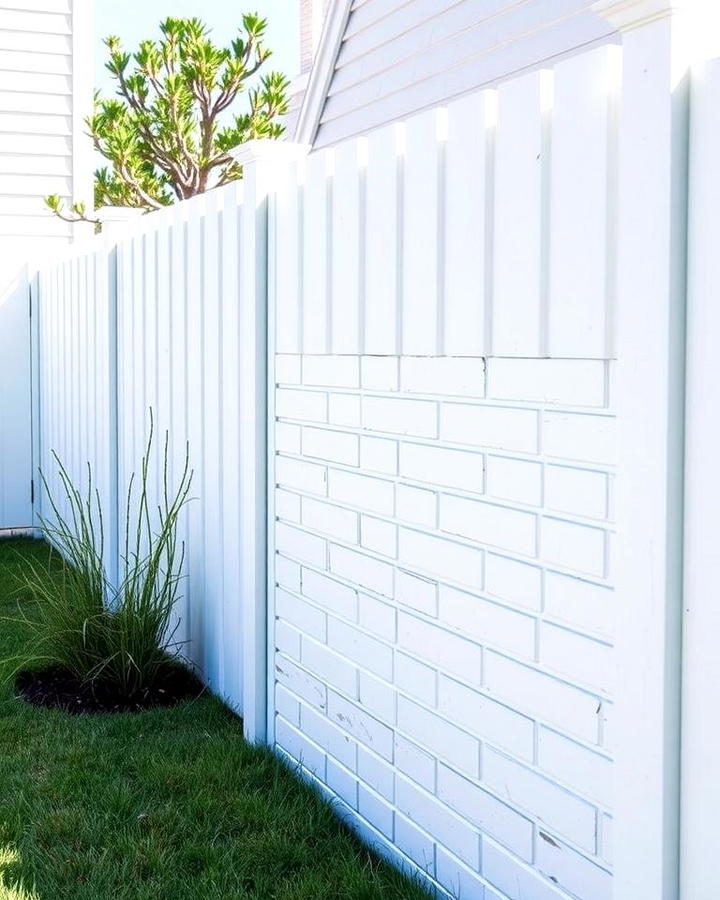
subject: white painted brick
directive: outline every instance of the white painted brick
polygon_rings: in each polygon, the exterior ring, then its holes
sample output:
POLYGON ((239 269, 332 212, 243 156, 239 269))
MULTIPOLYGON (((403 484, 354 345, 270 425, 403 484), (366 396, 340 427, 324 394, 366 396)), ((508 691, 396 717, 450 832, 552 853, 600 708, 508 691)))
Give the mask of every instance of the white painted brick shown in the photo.
POLYGON ((349 619, 356 620, 358 603, 356 591, 326 576, 305 568, 302 571, 302 593, 310 599, 326 608, 332 612, 349 619))
POLYGON ((490 595, 505 601, 534 610, 540 610, 542 605, 542 571, 538 567, 492 553, 487 553, 486 558, 486 592, 490 595))
POLYGON ((576 515, 599 519, 606 518, 608 510, 608 478, 606 473, 561 466, 547 465, 545 472, 545 503, 547 508, 576 515))
POLYGON ((333 759, 328 757, 327 762, 327 770, 326 781, 328 786, 333 792, 337 796, 352 808, 357 809, 357 779, 347 770, 333 759))
POLYGON ((488 889, 478 873, 467 866, 446 850, 439 844, 436 848, 436 879, 450 894, 454 898, 463 898, 463 900, 495 900, 488 895, 488 889))
POLYGON ((275 474, 276 482, 280 485, 320 496, 325 496, 327 492, 327 472, 326 467, 302 461, 296 460, 284 457, 275 457, 275 474))
POLYGON ((307 385, 336 387, 359 388, 359 359, 355 356, 327 355, 304 355, 302 359, 302 369, 303 383, 307 385))
POLYGON ((277 588, 275 599, 275 613, 277 617, 293 625, 303 633, 308 634, 321 642, 325 642, 327 633, 327 617, 324 612, 301 599, 286 592, 281 588, 277 588))
POLYGON ((417 575, 397 569, 395 585, 395 599, 401 604, 433 617, 437 617, 438 605, 437 596, 438 592, 437 583, 417 575))
POLYGON ((608 645, 548 623, 542 623, 540 629, 540 662, 545 666, 558 672, 570 680, 580 682, 602 690, 607 693, 612 693, 614 689, 614 674, 615 664, 612 648, 608 645))
POLYGON ((477 831, 465 821, 450 811, 440 801, 399 775, 396 780, 396 805, 399 811, 420 827, 433 834, 438 842, 445 846, 473 869, 479 868, 479 837, 477 831))
POLYGON ((400 475, 406 478, 438 485, 454 487, 471 492, 482 493, 484 485, 483 455, 475 453, 419 444, 400 443, 400 475))
POLYGON ((275 379, 278 384, 301 384, 301 355, 277 354, 275 357, 275 379))
POLYGON ((357 696, 358 673, 356 668, 347 660, 339 656, 324 645, 305 638, 302 647, 301 661, 304 667, 319 679, 353 697, 357 696))
POLYGON ((399 558, 403 563, 433 575, 479 589, 483 582, 483 551, 458 544, 452 541, 407 529, 401 528, 399 532, 399 558))
POLYGON ((358 514, 350 510, 325 502, 304 497, 302 501, 302 523, 307 528, 349 543, 358 543, 358 514))
POLYGON ((427 490, 415 488, 406 485, 398 484, 396 491, 396 514, 399 519, 406 522, 431 528, 435 528, 437 524, 437 494, 427 490))
POLYGON ((275 447, 276 451, 299 455, 301 452, 301 428, 299 425, 277 421, 275 427, 275 447))
POLYGON ((458 443, 503 450, 536 453, 538 448, 538 413, 532 410, 462 404, 444 403, 441 408, 440 421, 440 438, 458 443))
POLYGON ((613 818, 607 814, 601 815, 601 857, 606 864, 612 865, 613 861, 613 818))
POLYGON ((543 673, 489 651, 485 655, 485 688, 493 695, 507 702, 517 709, 555 724, 570 734, 576 735, 590 742, 596 742, 598 726, 598 702, 597 698, 543 673))
POLYGON ((330 424, 348 427, 359 428, 361 423, 361 407, 359 395, 336 393, 329 394, 328 409, 328 420, 330 424))
POLYGON ((483 837, 482 842, 483 876, 502 891, 503 900, 567 900, 567 895, 536 871, 518 861, 516 857, 510 855, 488 837, 483 837))
POLYGON ((437 404, 430 401, 375 397, 362 397, 362 416, 363 428, 375 431, 430 438, 437 438, 437 404))
POLYGON ((302 706, 301 711, 301 729, 305 735, 317 744, 326 752, 349 769, 354 770, 357 763, 357 744, 348 733, 340 729, 324 715, 319 714, 307 706, 302 706))
POLYGON ((312 457, 335 462, 356 467, 359 463, 359 439, 357 435, 323 429, 304 427, 302 431, 302 451, 304 456, 312 457))
POLYGON ((479 773, 479 741, 459 729, 454 725, 404 696, 398 696, 397 706, 398 712, 398 727, 411 738, 435 754, 444 758, 460 770, 474 777, 479 773))
POLYGON ((538 506, 542 504, 542 468, 539 463, 497 456, 488 455, 486 463, 487 467, 487 494, 497 498, 510 500, 531 506, 538 506))
POLYGON ((325 777, 325 754, 305 737, 301 732, 296 729, 278 715, 275 724, 275 742, 294 759, 299 762, 309 771, 324 781, 325 777))
POLYGON ((360 533, 362 546, 387 557, 396 558, 397 554, 397 526, 386 521, 363 515, 361 519, 360 533))
POLYGON ((275 706, 276 712, 292 725, 299 728, 300 722, 300 704, 296 697, 295 697, 280 684, 275 683, 275 706))
POLYGON ((607 416, 553 412, 544 412, 543 417, 543 450, 548 456, 607 464, 612 464, 616 462, 617 420, 607 416))
POLYGON ((431 755, 401 735, 396 734, 394 745, 394 761, 397 769, 422 786, 431 793, 435 793, 435 783, 436 761, 431 755))
POLYGON ((605 530, 577 524, 549 517, 542 517, 541 536, 542 557, 544 561, 561 565, 567 568, 601 577, 605 571, 605 530))
POLYGON ((575 626, 605 635, 612 635, 614 631, 614 614, 612 590, 575 577, 547 571, 545 585, 545 612, 575 626))
POLYGON ((387 474, 396 475, 398 471, 398 447, 397 442, 388 439, 363 436, 360 439, 360 463, 363 470, 387 474))
POLYGON ((440 762, 438 768, 438 797, 483 832, 491 835, 514 852, 521 858, 529 861, 532 857, 533 827, 531 821, 514 810, 477 784, 463 777, 440 762))
POLYGON ((585 900, 610 900, 613 895, 612 875, 572 849, 553 840, 549 841, 540 839, 538 843, 536 865, 538 869, 570 893, 585 900))
POLYGON ((359 594, 359 624, 365 629, 392 643, 396 641, 396 612, 394 606, 365 594, 359 594))
POLYGON ((279 551, 287 555, 320 568, 324 568, 326 564, 326 542, 319 537, 302 531, 294 527, 278 521, 276 528, 276 546, 279 551))
POLYGON ((480 684, 482 649, 472 642, 443 630, 430 623, 418 619, 411 615, 400 612, 398 618, 398 645, 427 663, 431 663, 448 672, 456 675, 466 681, 476 684, 480 684))
POLYGON ((504 400, 538 401, 544 403, 594 407, 603 407, 605 403, 605 365, 602 360, 505 358, 492 357, 488 362, 488 397, 504 400))
POLYGON ((327 687, 320 680, 297 665, 291 660, 276 653, 274 669, 277 682, 283 685, 294 694, 305 700, 318 709, 325 710, 327 706, 327 687))
POLYGON ((296 660, 300 660, 301 650, 301 636, 300 632, 286 622, 278 619, 275 623, 275 646, 278 651, 286 656, 296 660))
POLYGON ((398 358, 393 356, 362 356, 361 361, 361 381, 363 389, 378 391, 397 391, 399 384, 399 375, 398 358))
POLYGON ((341 471, 331 470, 329 474, 329 496, 333 499, 363 509, 382 514, 393 515, 394 511, 394 484, 390 482, 370 476, 341 471))
POLYGON ((482 780, 501 796, 541 820, 543 824, 570 838, 574 843, 591 852, 595 851, 596 834, 595 808, 536 772, 492 749, 485 747, 483 753, 482 780))
POLYGON ((533 556, 536 551, 536 518, 533 514, 493 504, 456 497, 440 495, 440 530, 459 535, 476 541, 528 556, 533 556))
POLYGON ((479 357, 424 357, 404 356, 400 358, 401 372, 401 387, 405 392, 483 397, 485 390, 485 361, 479 357))
POLYGON ((275 494, 275 515, 280 519, 288 522, 299 523, 301 516, 300 496, 281 489, 276 489, 275 494))
POLYGON ((275 577, 276 583, 281 585, 287 589, 300 594, 301 582, 301 568, 299 564, 276 553, 275 560, 275 577))
POLYGON ((532 720, 480 693, 441 674, 439 681, 439 711, 448 719, 461 725, 480 738, 507 750, 519 757, 532 761, 534 750, 534 724, 532 720))
POLYGON ((394 767, 389 763, 362 745, 358 746, 357 772, 361 779, 375 792, 391 802, 394 800, 394 767))
POLYGON ((392 682, 393 658, 392 648, 339 619, 331 619, 328 624, 328 645, 340 655, 373 670, 377 675, 392 682))
POLYGON ((360 813, 370 824, 387 837, 393 839, 394 812, 392 806, 372 792, 360 781, 358 788, 358 809, 360 813))
POLYGON ((545 771, 570 787, 608 807, 612 805, 612 761, 607 757, 593 751, 545 727, 539 729, 538 754, 538 765, 545 771))
POLYGON ((433 707, 437 705, 437 673, 434 669, 400 652, 396 652, 395 659, 395 682, 399 689, 418 699, 426 705, 433 707))
POLYGON ((399 849, 419 866, 419 868, 431 875, 435 875, 434 843, 427 835, 405 817, 396 813, 395 822, 395 843, 399 849))
POLYGON ((359 702, 368 711, 386 724, 394 725, 396 720, 396 692, 392 685, 364 671, 359 672, 359 702))
POLYGON ((291 389, 278 388, 275 397, 275 412, 277 417, 315 422, 327 422, 328 403, 326 394, 321 392, 307 391, 291 389))
POLYGON ((341 577, 386 597, 392 597, 393 591, 393 566, 360 553, 344 548, 332 545, 330 549, 330 571, 341 577))
POLYGON ((499 604, 456 589, 441 585, 439 592, 439 620, 470 637, 477 639, 480 643, 495 645, 533 660, 535 651, 535 619, 505 607, 499 604))
POLYGON ((328 697, 328 716, 362 743, 374 750, 379 755, 388 760, 392 760, 393 748, 393 733, 391 729, 353 704, 331 691, 328 697))

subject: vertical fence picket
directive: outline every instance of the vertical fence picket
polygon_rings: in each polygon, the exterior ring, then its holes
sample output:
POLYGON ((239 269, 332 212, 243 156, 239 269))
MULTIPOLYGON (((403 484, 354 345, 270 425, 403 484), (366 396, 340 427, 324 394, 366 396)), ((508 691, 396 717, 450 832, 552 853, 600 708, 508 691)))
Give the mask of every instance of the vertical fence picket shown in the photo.
POLYGON ((398 352, 399 340, 399 312, 398 308, 399 266, 400 181, 399 174, 400 163, 398 151, 400 126, 391 125, 369 134, 367 141, 365 256, 364 352, 370 354, 393 354, 398 352))
POLYGON ((541 99, 543 72, 534 72, 503 84, 498 89, 498 119, 496 132, 493 277, 493 330, 492 353, 501 356, 535 356, 541 352, 542 334, 542 156, 543 151, 541 99))
POLYGON ((307 161, 303 194, 303 336, 302 349, 304 353, 319 354, 328 352, 329 342, 328 268, 328 249, 330 245, 330 234, 328 214, 328 201, 330 180, 328 173, 328 163, 333 151, 324 151, 310 156, 307 161))
POLYGON ((361 352, 361 292, 362 288, 361 267, 361 235, 364 228, 361 206, 361 193, 362 161, 360 155, 364 148, 364 139, 356 139, 344 143, 335 150, 332 198, 332 281, 331 300, 333 311, 332 320, 331 351, 336 354, 356 354, 361 352))
POLYGON ((488 263, 485 254, 487 221, 488 199, 486 189, 486 115, 487 91, 460 99, 448 106, 448 129, 446 151, 446 206, 444 218, 444 351, 450 355, 484 355, 486 343, 485 324, 486 320, 485 269, 488 263))
POLYGON ((549 350, 551 355, 603 358, 607 351, 607 300, 612 281, 608 229, 610 130, 612 76, 617 47, 603 47, 558 64, 555 70, 555 87, 552 120, 552 164, 550 205, 549 312, 549 350))
POLYGON ((411 355, 432 355, 441 352, 442 336, 439 326, 441 306, 439 277, 442 265, 442 249, 440 238, 442 175, 442 147, 438 133, 445 110, 431 110, 409 120, 406 126, 406 141, 404 159, 403 251, 402 256, 403 276, 402 305, 402 352, 411 355))

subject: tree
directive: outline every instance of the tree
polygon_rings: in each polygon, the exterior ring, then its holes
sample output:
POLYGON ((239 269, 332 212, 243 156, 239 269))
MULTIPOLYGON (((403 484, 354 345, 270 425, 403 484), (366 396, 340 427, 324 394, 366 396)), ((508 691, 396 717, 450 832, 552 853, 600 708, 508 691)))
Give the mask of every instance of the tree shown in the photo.
MULTIPOLYGON (((94 198, 95 208, 105 205, 136 207, 147 211, 157 209, 243 177, 241 168, 231 157, 230 150, 254 138, 281 138, 284 128, 276 119, 288 111, 288 78, 277 72, 258 74, 271 54, 264 42, 267 21, 254 14, 245 14, 239 36, 226 47, 216 47, 210 39, 208 28, 198 19, 167 18, 160 24, 161 40, 144 40, 134 54, 125 52, 118 37, 110 36, 104 42, 110 54, 106 67, 117 83, 117 100, 95 96, 94 113, 86 121, 96 149, 111 165, 95 171, 94 198), (227 111, 245 93, 249 102, 246 110, 231 117, 227 111)), ((58 194, 45 199, 52 212, 67 221, 92 221, 83 204, 75 203, 67 213, 58 194)))

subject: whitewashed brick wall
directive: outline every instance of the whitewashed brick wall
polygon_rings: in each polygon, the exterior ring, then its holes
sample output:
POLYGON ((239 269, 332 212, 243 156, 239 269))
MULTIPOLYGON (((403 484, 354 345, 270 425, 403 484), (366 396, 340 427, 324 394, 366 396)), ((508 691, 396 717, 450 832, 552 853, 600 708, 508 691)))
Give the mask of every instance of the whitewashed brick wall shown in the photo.
POLYGON ((612 492, 615 430, 610 363, 603 360, 281 354, 276 357, 275 516, 274 728, 276 745, 327 788, 364 836, 429 874, 453 896, 507 900, 609 899, 611 894, 612 654, 612 492))

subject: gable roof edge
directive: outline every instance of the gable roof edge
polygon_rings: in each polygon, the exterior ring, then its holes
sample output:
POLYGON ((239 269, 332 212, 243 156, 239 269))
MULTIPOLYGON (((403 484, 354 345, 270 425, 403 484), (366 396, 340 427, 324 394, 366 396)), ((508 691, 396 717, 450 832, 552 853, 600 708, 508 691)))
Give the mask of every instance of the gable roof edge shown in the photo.
POLYGON ((332 0, 326 16, 314 63, 310 73, 307 87, 300 110, 295 131, 295 141, 312 146, 318 129, 322 112, 351 10, 352 0, 332 0))

